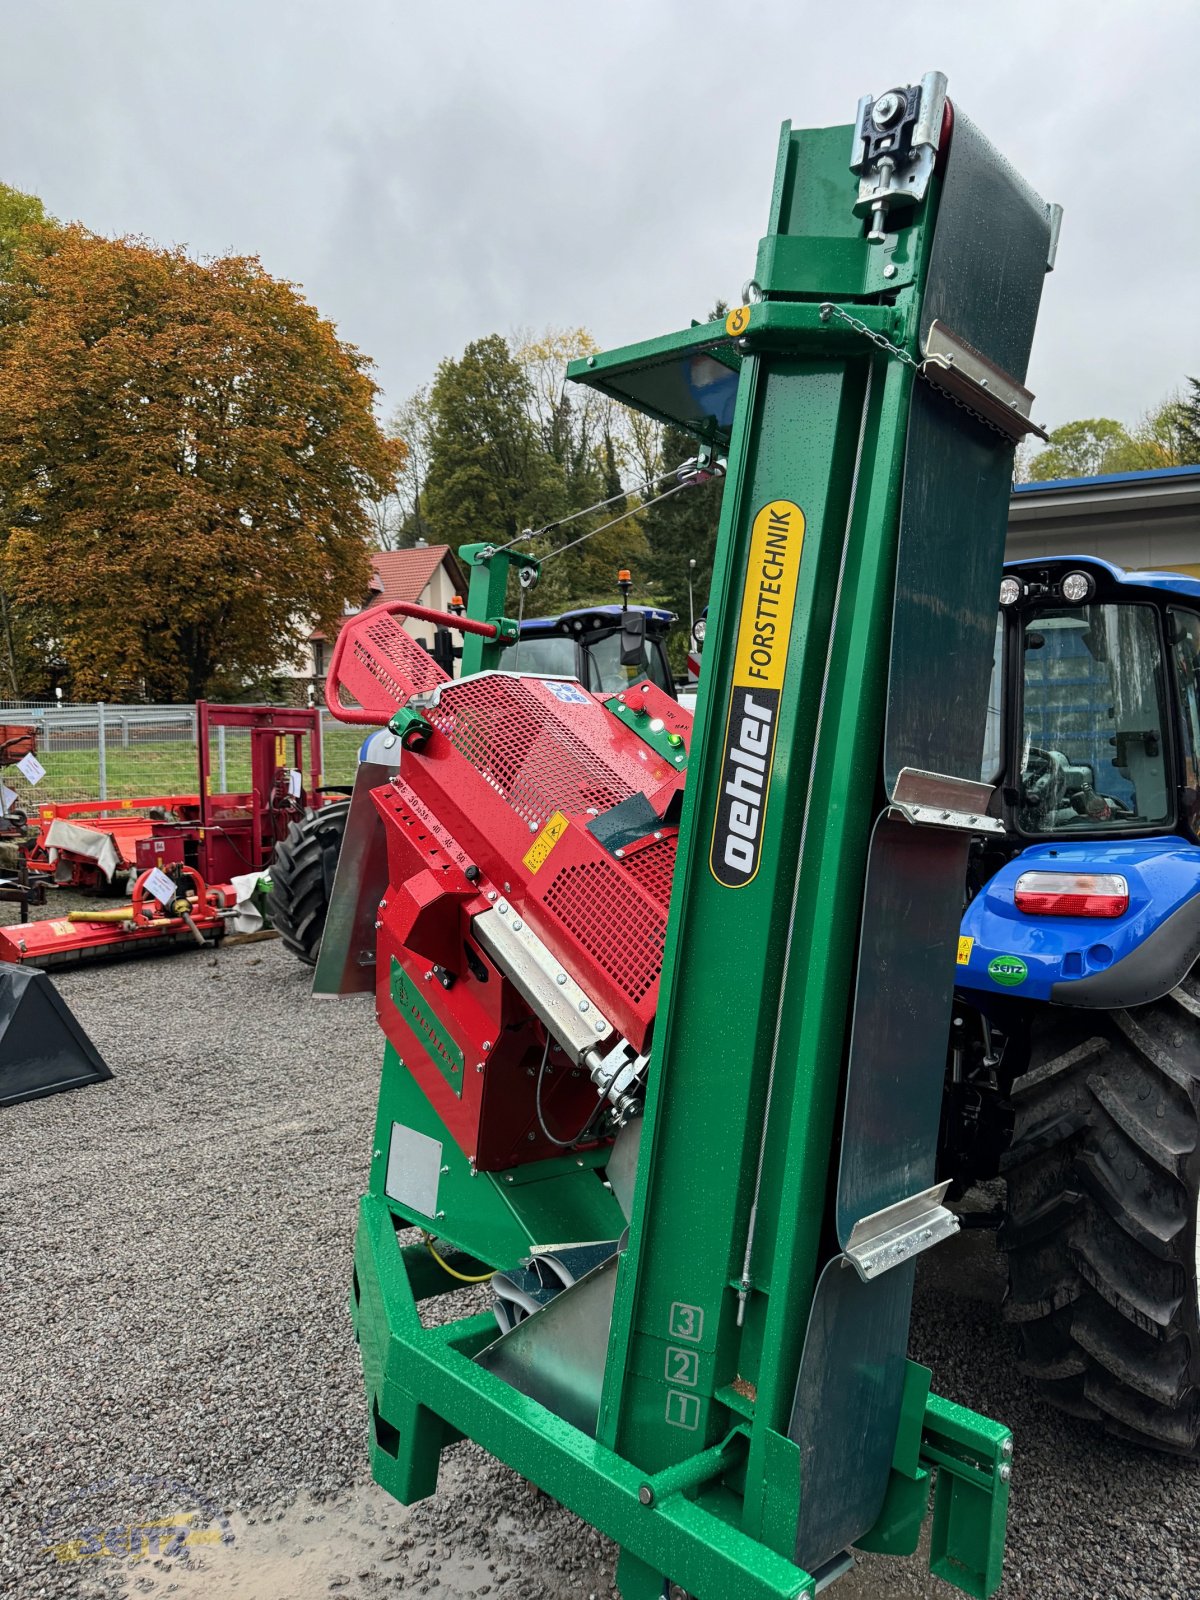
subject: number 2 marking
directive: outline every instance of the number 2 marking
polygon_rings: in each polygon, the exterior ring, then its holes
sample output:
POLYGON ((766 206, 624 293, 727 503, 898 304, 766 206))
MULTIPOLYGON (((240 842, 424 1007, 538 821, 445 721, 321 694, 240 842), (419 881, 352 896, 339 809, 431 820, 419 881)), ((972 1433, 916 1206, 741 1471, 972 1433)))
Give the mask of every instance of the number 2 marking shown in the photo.
POLYGON ((699 1373, 699 1352, 669 1346, 666 1351, 665 1370, 665 1378, 668 1383, 693 1387, 697 1386, 699 1373))

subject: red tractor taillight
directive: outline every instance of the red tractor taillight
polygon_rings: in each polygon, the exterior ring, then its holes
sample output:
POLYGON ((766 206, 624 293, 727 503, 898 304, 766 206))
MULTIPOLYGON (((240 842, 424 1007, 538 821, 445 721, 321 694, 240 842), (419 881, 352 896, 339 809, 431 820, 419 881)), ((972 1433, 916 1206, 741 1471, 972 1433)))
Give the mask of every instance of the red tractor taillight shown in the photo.
POLYGON ((1119 917, 1127 910, 1129 903, 1128 883, 1122 875, 1109 874, 1030 871, 1021 875, 1016 882, 1014 899, 1017 909, 1027 914, 1105 918, 1119 917))

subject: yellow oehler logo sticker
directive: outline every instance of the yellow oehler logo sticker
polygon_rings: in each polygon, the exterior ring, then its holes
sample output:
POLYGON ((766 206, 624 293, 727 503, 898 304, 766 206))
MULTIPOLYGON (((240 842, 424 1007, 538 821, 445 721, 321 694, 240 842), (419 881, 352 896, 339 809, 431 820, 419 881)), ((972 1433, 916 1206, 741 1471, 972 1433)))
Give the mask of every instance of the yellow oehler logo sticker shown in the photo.
POLYGON ((753 521, 745 590, 740 613, 731 696, 727 715, 723 765, 710 852, 710 868, 715 878, 726 887, 739 888, 751 882, 758 870, 782 688, 793 619, 805 524, 802 508, 788 500, 775 500, 764 505, 753 521))

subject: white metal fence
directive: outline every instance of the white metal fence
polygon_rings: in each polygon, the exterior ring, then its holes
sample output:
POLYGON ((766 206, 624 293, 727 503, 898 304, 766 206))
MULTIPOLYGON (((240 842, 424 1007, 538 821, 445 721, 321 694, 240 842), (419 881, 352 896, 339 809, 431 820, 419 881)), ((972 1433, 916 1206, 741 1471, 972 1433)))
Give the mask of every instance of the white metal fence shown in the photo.
MULTIPOLYGON (((0 700, 0 724, 33 725, 37 731, 37 758, 46 775, 34 785, 12 765, 0 769, 0 780, 17 795, 16 806, 34 816, 39 805, 50 801, 117 800, 151 796, 196 794, 198 786, 197 716, 194 705, 131 705, 0 700)), ((245 730, 212 730, 211 770, 214 791, 240 790, 248 782, 249 739, 245 730)), ((323 780, 327 785, 352 782, 357 753, 365 733, 338 722, 322 710, 323 780)))

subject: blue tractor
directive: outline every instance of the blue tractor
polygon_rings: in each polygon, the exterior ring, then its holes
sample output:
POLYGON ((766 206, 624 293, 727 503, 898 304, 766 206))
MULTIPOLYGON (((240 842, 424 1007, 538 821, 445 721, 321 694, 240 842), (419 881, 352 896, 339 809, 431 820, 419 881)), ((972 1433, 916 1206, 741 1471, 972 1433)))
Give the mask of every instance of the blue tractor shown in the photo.
POLYGON ((1185 1455, 1200 1456, 1200 983, 1195 965, 1200 954, 1200 581, 1174 573, 1127 572, 1090 557, 1013 562, 1004 568, 982 777, 994 786, 1005 833, 975 843, 958 953, 957 995, 943 1125, 943 1174, 962 1186, 1002 1174, 1009 1194, 999 1236, 1010 1269, 1006 1314, 1018 1329, 1023 1365, 1053 1404, 1140 1443, 1185 1455))

